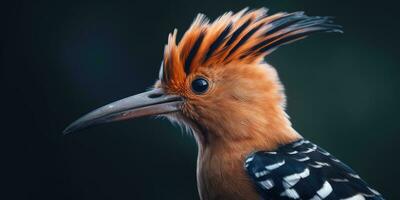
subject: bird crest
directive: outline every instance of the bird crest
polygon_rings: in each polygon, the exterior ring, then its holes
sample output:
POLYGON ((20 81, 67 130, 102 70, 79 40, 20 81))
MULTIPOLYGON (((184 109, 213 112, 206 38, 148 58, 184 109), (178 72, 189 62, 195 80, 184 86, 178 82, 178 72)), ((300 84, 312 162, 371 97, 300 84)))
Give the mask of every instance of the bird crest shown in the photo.
POLYGON ((160 78, 161 82, 173 88, 178 88, 189 74, 199 69, 199 67, 220 67, 230 63, 253 63, 262 62, 263 58, 279 47, 297 40, 302 39, 313 33, 320 32, 341 32, 340 26, 333 24, 330 17, 308 16, 301 12, 295 12, 291 13, 281 12, 271 15, 267 15, 267 9, 263 8, 255 10, 249 10, 246 8, 236 13, 227 12, 212 22, 203 14, 199 14, 195 19, 178 44, 176 43, 177 31, 176 29, 169 35, 167 44, 164 50, 164 57, 160 72, 160 78))

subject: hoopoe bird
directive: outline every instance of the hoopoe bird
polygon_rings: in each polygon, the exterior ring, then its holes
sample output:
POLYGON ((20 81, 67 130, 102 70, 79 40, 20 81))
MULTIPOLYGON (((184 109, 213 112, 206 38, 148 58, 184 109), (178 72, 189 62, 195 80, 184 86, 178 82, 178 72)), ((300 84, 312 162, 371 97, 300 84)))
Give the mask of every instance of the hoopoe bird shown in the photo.
POLYGON ((285 98, 284 89, 274 68, 265 62, 264 58, 279 47, 318 32, 341 32, 340 26, 334 24, 329 17, 310 17, 301 12, 287 13, 283 11, 269 16, 265 8, 254 10, 244 9, 236 13, 227 12, 211 23, 204 15, 200 13, 178 43, 176 43, 177 29, 169 35, 157 81, 152 90, 111 103, 85 115, 65 129, 64 134, 98 124, 153 115, 163 116, 191 131, 198 145, 197 174, 197 181, 200 198, 204 200, 225 199, 229 200, 278 199, 309 199, 313 200, 334 199, 358 200, 371 199, 383 199, 380 193, 368 186, 355 171, 326 151, 304 138, 293 129, 285 110, 285 98))

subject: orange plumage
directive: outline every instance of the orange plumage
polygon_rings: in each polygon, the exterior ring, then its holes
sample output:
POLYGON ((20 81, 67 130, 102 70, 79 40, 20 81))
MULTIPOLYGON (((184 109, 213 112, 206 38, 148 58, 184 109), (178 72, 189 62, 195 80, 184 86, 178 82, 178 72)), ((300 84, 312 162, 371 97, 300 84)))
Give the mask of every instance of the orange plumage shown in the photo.
POLYGON ((177 30, 170 34, 165 50, 163 63, 160 75, 160 81, 156 83, 156 87, 162 88, 171 94, 175 94, 185 97, 181 112, 165 115, 192 130, 199 146, 198 167, 198 186, 202 199, 259 199, 243 169, 243 161, 245 156, 257 150, 271 150, 276 148, 281 144, 286 144, 302 137, 292 127, 285 111, 285 95, 277 74, 274 68, 263 61, 264 57, 280 46, 301 39, 314 32, 339 31, 337 26, 330 24, 329 18, 313 17, 307 17, 300 12, 292 13, 279 13, 269 16, 265 8, 251 11, 245 9, 235 14, 231 12, 226 13, 211 23, 204 15, 200 14, 183 36, 180 42, 176 45, 177 30), (198 77, 202 77, 208 80, 210 87, 206 93, 200 95, 193 93, 190 86, 193 80, 198 77))

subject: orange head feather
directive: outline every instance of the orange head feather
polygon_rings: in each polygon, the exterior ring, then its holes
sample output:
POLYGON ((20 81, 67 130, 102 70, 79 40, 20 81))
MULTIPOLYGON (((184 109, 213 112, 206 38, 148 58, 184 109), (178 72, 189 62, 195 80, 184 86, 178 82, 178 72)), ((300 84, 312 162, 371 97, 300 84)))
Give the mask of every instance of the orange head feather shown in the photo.
POLYGON ((332 24, 329 17, 308 17, 301 12, 287 13, 282 12, 272 15, 267 15, 267 10, 262 8, 257 10, 249 11, 245 9, 235 14, 231 12, 226 13, 211 23, 204 15, 199 14, 178 44, 176 44, 177 30, 169 35, 168 43, 165 47, 164 58, 160 71, 160 77, 156 87, 163 87, 168 93, 179 94, 186 99, 181 113, 175 114, 173 118, 193 129, 200 143, 219 143, 216 141, 226 141, 230 144, 235 144, 235 141, 258 141, 264 148, 286 142, 299 136, 292 128, 284 110, 285 98, 282 86, 275 70, 263 61, 264 57, 280 46, 306 37, 314 32, 340 32, 339 26, 332 24), (203 94, 197 94, 191 90, 192 81, 198 77, 203 77, 209 82, 210 88, 203 94))

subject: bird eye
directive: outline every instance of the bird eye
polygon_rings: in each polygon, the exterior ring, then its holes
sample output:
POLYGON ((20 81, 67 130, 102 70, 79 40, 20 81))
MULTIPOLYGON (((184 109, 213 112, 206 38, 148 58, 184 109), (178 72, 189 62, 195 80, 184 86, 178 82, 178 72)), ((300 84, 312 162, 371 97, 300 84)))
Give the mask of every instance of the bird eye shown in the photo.
POLYGON ((199 77, 193 80, 191 85, 192 89, 193 92, 197 94, 201 94, 206 92, 207 91, 209 87, 209 83, 208 82, 205 78, 199 77))

